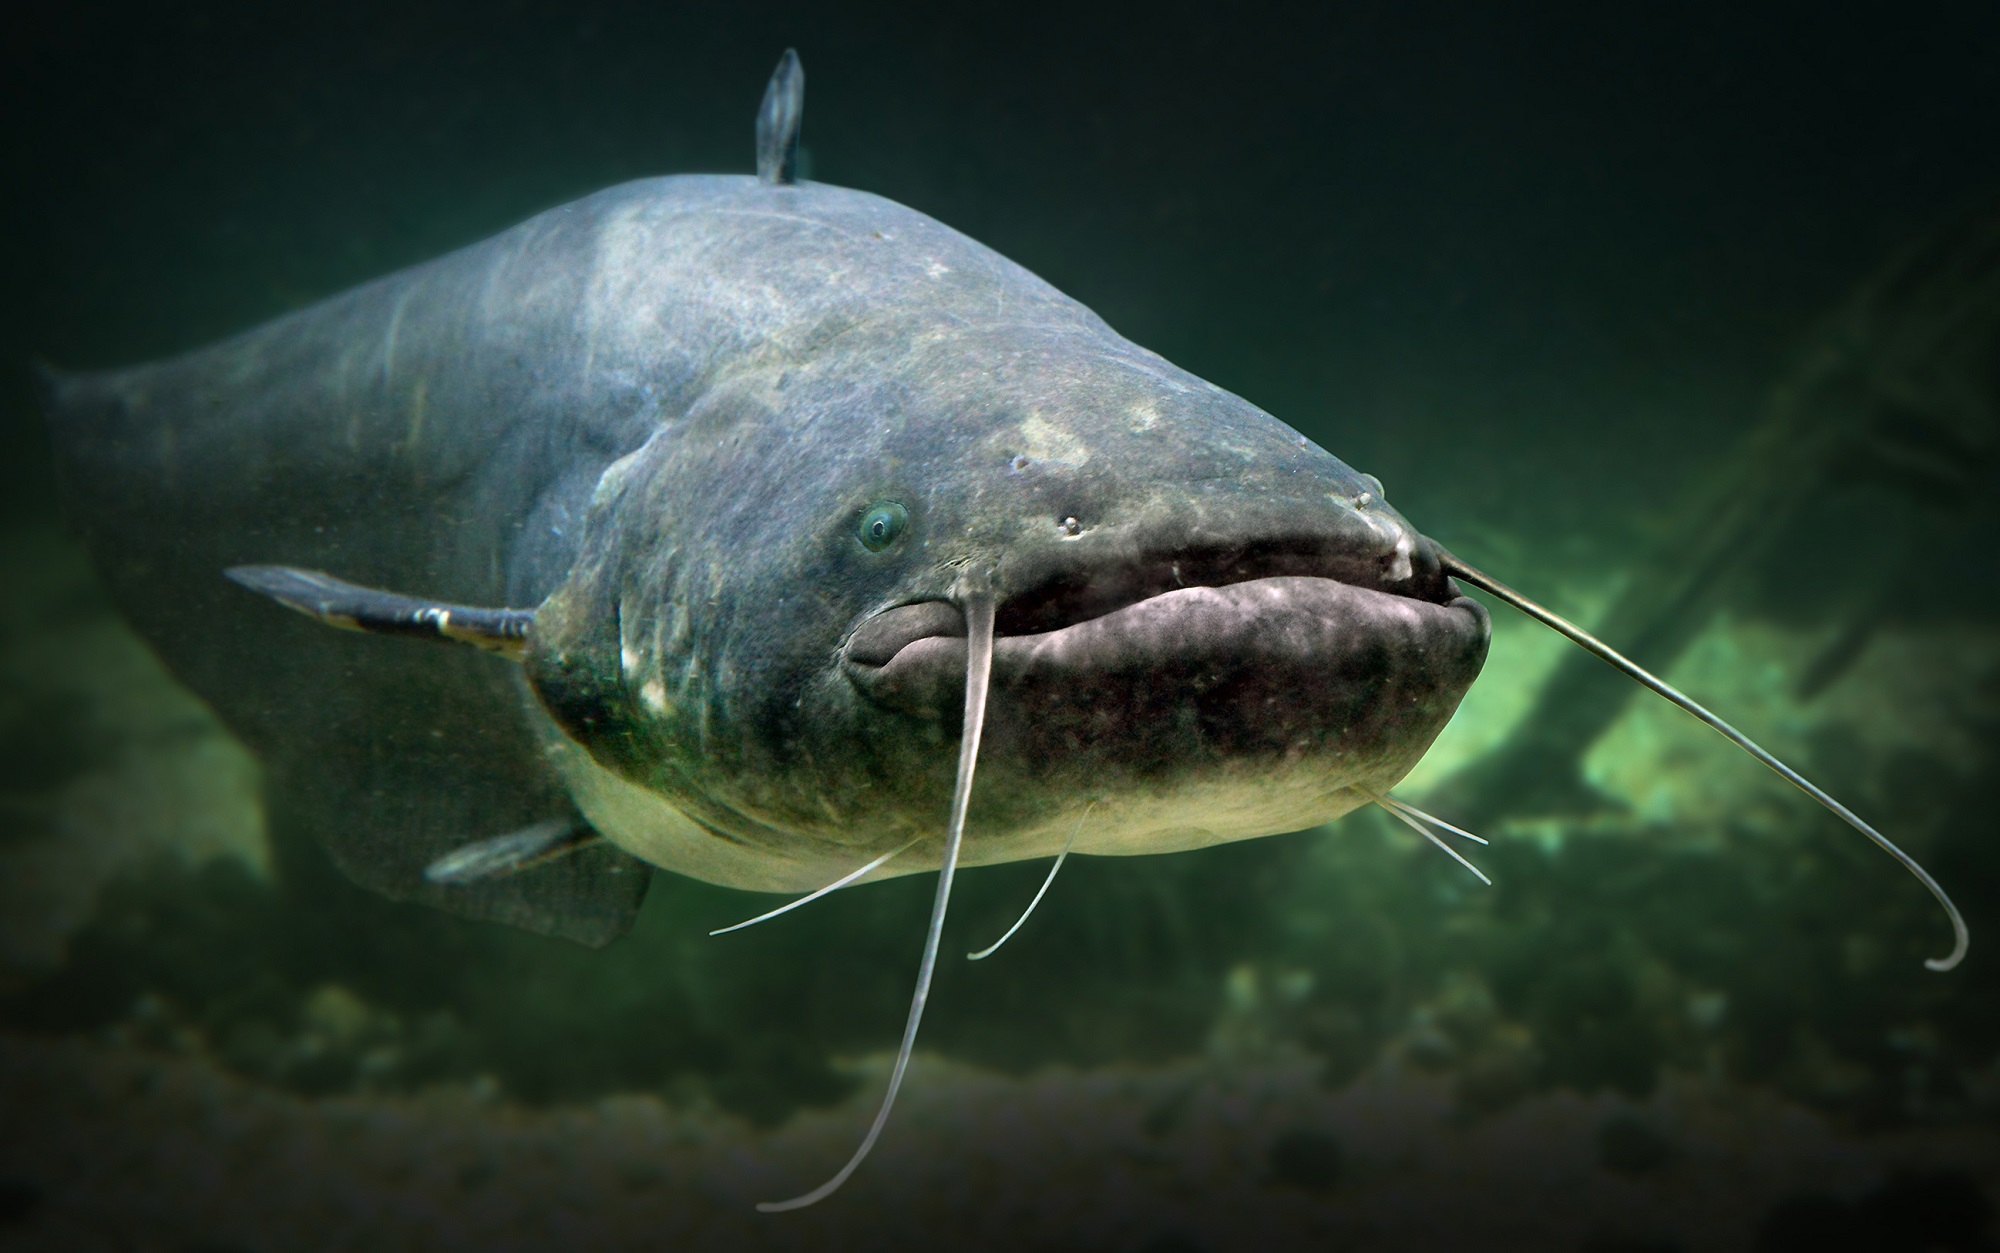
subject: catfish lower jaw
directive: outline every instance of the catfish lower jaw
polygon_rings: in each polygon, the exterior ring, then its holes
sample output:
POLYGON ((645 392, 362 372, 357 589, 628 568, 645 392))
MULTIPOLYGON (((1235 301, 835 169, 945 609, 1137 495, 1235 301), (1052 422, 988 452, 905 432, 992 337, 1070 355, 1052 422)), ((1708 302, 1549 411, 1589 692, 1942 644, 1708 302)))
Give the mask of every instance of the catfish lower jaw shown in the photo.
MULTIPOLYGON (((1158 775, 1248 759, 1287 760, 1323 756, 1399 776, 1422 755, 1480 669, 1487 647, 1488 622, 1483 607, 1463 596, 1442 605, 1305 575, 1173 590, 1059 630, 996 638, 987 744, 994 754, 1093 772, 1158 775)), ((956 722, 962 708, 966 646, 956 610, 940 601, 888 610, 856 632, 843 666, 853 684, 872 701, 911 715, 956 722), (863 663, 888 651, 882 664, 863 663)))

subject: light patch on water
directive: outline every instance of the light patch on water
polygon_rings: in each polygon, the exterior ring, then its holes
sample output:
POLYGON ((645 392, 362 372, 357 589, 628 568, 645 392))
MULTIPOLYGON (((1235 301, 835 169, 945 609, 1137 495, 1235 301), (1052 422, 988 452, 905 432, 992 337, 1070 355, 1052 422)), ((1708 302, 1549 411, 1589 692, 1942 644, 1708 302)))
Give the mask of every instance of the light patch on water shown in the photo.
MULTIPOLYGON (((1798 631, 1721 616, 1697 639, 1665 677, 1843 801, 1865 811, 1873 807, 1872 778, 1828 777, 1813 762, 1813 741, 1839 729, 1864 750, 1870 766, 1885 764, 1898 753, 1919 753, 1964 776, 1978 769, 1980 758, 1977 730, 2000 714, 2000 633, 1973 623, 1902 628, 1877 637, 1851 670, 1816 700, 1800 701, 1796 684, 1831 636, 1825 631, 1798 631)), ((1721 830, 1733 824, 1777 832, 1796 825, 1793 806, 1810 804, 1786 783, 1709 730, 1660 700, 1636 700, 1583 760, 1584 778, 1649 823, 1721 830)), ((1891 815, 1876 813, 1888 829, 1891 815)))
POLYGON ((270 874, 259 767, 209 710, 175 681, 148 648, 104 606, 79 621, 75 606, 94 602, 89 569, 80 548, 53 528, 29 527, 0 535, 0 577, 10 592, 0 603, 0 631, 10 642, 0 661, 0 720, 12 736, 37 736, 63 745, 44 784, 4 798, 11 837, 0 842, 0 979, 60 963, 69 939, 93 917, 100 888, 122 875, 140 872, 164 855, 191 864, 234 858, 260 877, 270 874))
POLYGON ((641 702, 653 713, 660 716, 670 716, 673 712, 673 707, 667 696, 663 680, 657 674, 645 680, 640 689, 641 702))
MULTIPOLYGON (((1635 700, 1583 758, 1582 773, 1590 785, 1624 805, 1642 822, 1655 825, 1710 825, 1751 816, 1791 789, 1788 785, 1698 722, 1661 700, 1635 700)), ((1795 673, 1812 655, 1811 641, 1760 626, 1719 619, 1695 640, 1664 677, 1800 770, 1807 769, 1806 739, 1817 721, 1788 694, 1795 673)))
MULTIPOLYGON (((1718 615, 1663 676, 1841 799, 1894 828, 1893 816, 1884 810, 1887 780, 1873 776, 1900 754, 1919 754, 1964 777, 1979 769, 1979 728, 2000 721, 2000 631, 1975 623, 1946 623, 1882 631, 1841 679, 1812 701, 1795 696, 1797 682, 1831 639, 1835 627, 1801 630, 1718 615), (1829 777, 1810 751, 1816 740, 1842 732, 1863 754, 1864 777, 1829 777)), ((1634 687, 1631 702, 1580 763, 1581 777, 1622 813, 1610 822, 1584 818, 1516 819, 1483 834, 1540 840, 1551 845, 1594 831, 1629 834, 1632 823, 1675 828, 1692 838, 1718 838, 1732 828, 1780 834, 1796 830, 1800 806, 1810 805, 1791 786, 1677 708, 1634 687)), ((1490 658, 1456 715, 1397 792, 1417 799, 1473 760, 1504 745, 1572 644, 1501 606, 1495 610, 1490 658)), ((1547 603, 1589 627, 1622 590, 1621 577, 1539 589, 1547 603)), ((1495 566, 1525 565, 1520 552, 1495 566)))

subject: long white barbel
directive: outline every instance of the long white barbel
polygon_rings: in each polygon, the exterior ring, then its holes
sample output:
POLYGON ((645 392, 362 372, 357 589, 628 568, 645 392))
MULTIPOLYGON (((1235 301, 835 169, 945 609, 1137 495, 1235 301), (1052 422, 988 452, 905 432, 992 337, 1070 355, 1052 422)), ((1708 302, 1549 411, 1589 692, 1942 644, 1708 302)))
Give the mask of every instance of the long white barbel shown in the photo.
POLYGON ((758 1202, 757 1210, 771 1214, 809 1207, 840 1189, 871 1151, 887 1121, 908 1066, 933 977, 963 833, 983 724, 991 669, 996 605, 990 586, 982 584, 959 597, 966 621, 968 648, 963 729, 956 779, 940 867, 940 876, 917 979, 902 1040, 882 1104, 862 1142, 848 1162, 832 1178, 806 1194, 780 1202, 758 1202))
MULTIPOLYGON (((1363 790, 1363 794, 1369 796, 1383 811, 1404 824, 1440 849, 1488 886, 1492 886, 1492 880, 1476 866, 1448 845, 1433 832, 1411 814, 1420 814, 1428 820, 1430 816, 1387 797, 1363 790)), ((1469 837, 1483 844, 1487 842, 1474 835, 1469 837)), ((1451 827, 1453 831, 1469 835, 1457 828, 1451 827)))
POLYGON ((1596 637, 1496 579, 1472 567, 1439 546, 1435 549, 1446 572, 1481 588, 1562 635, 1703 722, 1857 830, 1890 855, 1929 890, 1947 914, 1954 933, 1954 945, 1947 957, 1927 959, 1924 966, 1935 971, 1948 971, 1961 962, 1969 947, 1969 931, 1958 909, 1934 878, 1916 861, 1859 816, 1715 714, 1596 637))
POLYGON ((1376 803, 1387 805, 1399 811, 1484 846, 1490 844, 1485 838, 1418 808, 1392 796, 1383 795, 1375 797, 1376 803))
POLYGON ((1045 895, 1070 852, 1084 824, 1097 801, 1093 800, 1088 805, 1030 903, 1020 916, 999 939, 985 949, 968 953, 968 960, 975 961, 981 960, 993 954, 1012 937, 1028 919, 1045 895))
POLYGON ((914 838, 902 846, 885 853, 846 875, 810 893, 760 915, 726 927, 715 929, 708 933, 712 937, 736 931, 775 918, 849 885, 906 851, 918 842, 914 838))

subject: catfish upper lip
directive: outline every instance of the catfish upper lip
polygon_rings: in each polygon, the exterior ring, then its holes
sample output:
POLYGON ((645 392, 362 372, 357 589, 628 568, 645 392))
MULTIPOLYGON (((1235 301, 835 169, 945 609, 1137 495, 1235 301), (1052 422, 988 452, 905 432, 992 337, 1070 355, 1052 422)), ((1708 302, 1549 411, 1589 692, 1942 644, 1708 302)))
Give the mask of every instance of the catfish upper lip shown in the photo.
POLYGON ((887 664, 905 647, 919 639, 937 636, 963 636, 966 632, 962 613, 956 605, 939 599, 896 606, 876 614, 863 623, 851 636, 844 650, 844 657, 849 663, 860 666, 879 667, 887 664))
MULTIPOLYGON (((1244 709, 1217 694, 1247 684, 1267 693, 1253 702, 1266 718, 1286 708, 1320 709, 1334 679, 1352 688, 1335 703, 1352 713, 1367 685, 1413 683, 1427 691, 1469 682, 1484 654, 1487 627, 1484 610, 1467 597, 1439 604, 1319 577, 1277 576, 1234 584, 1177 589, 1055 631, 995 638, 993 658, 995 691, 1008 691, 1010 700, 1032 699, 1052 718, 1061 709, 1145 704, 1147 692, 1180 691, 1209 702, 1208 716, 1229 721, 1244 709)), ((963 630, 913 637, 883 664, 846 666, 848 677, 870 700, 922 716, 947 717, 962 691, 967 660, 963 630)))
POLYGON ((1280 533, 1248 538, 1186 542, 1112 561, 1073 564, 1051 571, 999 604, 994 631, 1001 637, 1042 634, 1100 617, 1167 592, 1195 586, 1221 587, 1272 577, 1312 577, 1437 603, 1449 601, 1454 595, 1431 546, 1420 540, 1408 548, 1360 548, 1313 533, 1280 533), (1406 555, 1400 579, 1394 571, 1399 553, 1406 555))
MULTIPOLYGON (((1000 638, 1047 634, 1112 614, 1160 595, 1186 587, 1222 587, 1273 577, 1321 578, 1367 590, 1437 604, 1449 603, 1458 595, 1444 575, 1427 541, 1418 544, 1422 560, 1411 577, 1392 586, 1380 575, 1388 560, 1387 555, 1328 552, 1323 541, 1307 537, 1281 537, 1256 543, 1184 547, 1154 560, 1064 570, 1004 600, 996 612, 995 634, 1000 638)), ((842 655, 854 667, 883 667, 905 647, 923 638, 965 636, 964 616, 956 605, 944 600, 924 600, 891 607, 869 617, 850 635, 842 655)))

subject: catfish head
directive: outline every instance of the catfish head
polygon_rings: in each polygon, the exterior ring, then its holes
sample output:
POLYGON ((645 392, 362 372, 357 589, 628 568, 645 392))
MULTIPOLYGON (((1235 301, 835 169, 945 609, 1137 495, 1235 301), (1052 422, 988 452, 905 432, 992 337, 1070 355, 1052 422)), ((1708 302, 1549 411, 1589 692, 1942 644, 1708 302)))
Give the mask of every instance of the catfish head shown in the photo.
POLYGON ((1265 412, 1076 316, 1028 327, 916 329, 906 316, 849 328, 813 353, 734 370, 688 416, 605 473, 587 519, 582 562, 536 612, 525 655, 528 681, 560 734, 549 741, 586 816, 611 840, 654 863, 747 889, 809 889, 885 851, 917 843, 880 874, 936 868, 963 717, 968 595, 991 597, 995 618, 991 694, 963 858, 974 865, 1056 854, 1083 807, 1093 807, 1078 852, 1161 853, 1314 826, 1384 794, 1419 761, 1479 671, 1489 639, 1486 613, 1444 574, 1436 549, 1382 498, 1382 488, 1265 412))

